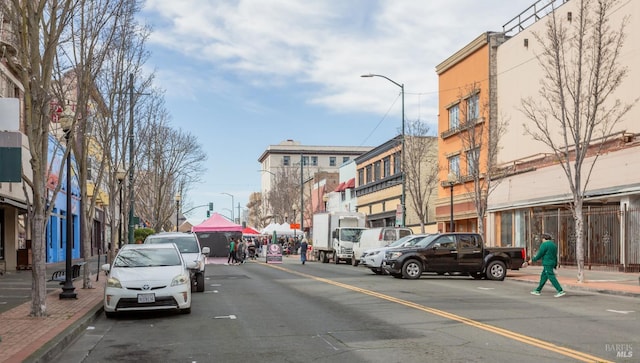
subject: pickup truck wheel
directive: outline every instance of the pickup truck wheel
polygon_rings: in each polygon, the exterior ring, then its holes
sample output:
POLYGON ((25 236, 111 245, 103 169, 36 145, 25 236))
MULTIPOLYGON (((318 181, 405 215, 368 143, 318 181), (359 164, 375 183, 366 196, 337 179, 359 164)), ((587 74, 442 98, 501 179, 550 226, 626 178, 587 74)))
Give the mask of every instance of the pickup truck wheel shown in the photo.
POLYGON ((487 266, 486 275, 488 279, 498 281, 503 281, 506 276, 506 265, 501 261, 493 261, 487 266))
POLYGON ((408 279, 419 279, 422 273, 422 266, 419 261, 415 260, 410 260, 406 262, 405 262, 402 269, 402 276, 408 279))
POLYGON ((205 282, 204 273, 202 272, 196 274, 196 280, 197 292, 204 292, 205 290, 205 282))
POLYGON ((483 278, 484 276, 485 275, 480 272, 475 272, 477 273, 469 273, 470 276, 474 279, 478 280, 483 278))
POLYGON ((404 276, 400 273, 392 273, 394 274, 390 274, 395 278, 401 279, 404 276))
POLYGON ((322 263, 326 263, 328 262, 326 256, 325 252, 320 252, 319 258, 322 263))

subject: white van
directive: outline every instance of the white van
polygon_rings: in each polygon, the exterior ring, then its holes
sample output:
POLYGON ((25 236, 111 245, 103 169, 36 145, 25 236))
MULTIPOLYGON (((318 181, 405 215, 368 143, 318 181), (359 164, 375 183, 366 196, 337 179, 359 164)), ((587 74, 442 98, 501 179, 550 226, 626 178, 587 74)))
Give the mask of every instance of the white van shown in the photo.
POLYGON ((362 258, 362 255, 364 251, 369 249, 383 247, 401 238, 412 234, 412 230, 408 228, 394 227, 379 227, 377 228, 372 228, 364 230, 361 235, 359 243, 354 243, 353 252, 352 265, 357 266, 362 258))

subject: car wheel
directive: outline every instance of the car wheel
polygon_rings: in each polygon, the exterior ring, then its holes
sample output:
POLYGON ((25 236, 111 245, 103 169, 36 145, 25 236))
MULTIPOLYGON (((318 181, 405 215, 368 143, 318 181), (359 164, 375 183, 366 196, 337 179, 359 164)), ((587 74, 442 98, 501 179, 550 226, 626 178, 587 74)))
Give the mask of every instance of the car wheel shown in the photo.
POLYGON ((203 272, 196 274, 196 280, 197 292, 204 292, 205 290, 205 283, 204 272, 203 272))
POLYGON ((114 312, 109 312, 105 311, 105 314, 106 318, 111 319, 115 318, 116 317, 116 313, 114 312))
POLYGON ((420 262, 412 259, 408 261, 403 264, 402 273, 403 277, 407 278, 408 279, 419 279, 422 273, 422 266, 420 262))
POLYGON ((505 279, 506 275, 506 265, 501 261, 492 261, 488 266, 486 271, 486 275, 488 279, 498 281, 502 281, 505 279))
POLYGON ((190 314, 191 312, 191 307, 183 309, 180 309, 179 313, 180 312, 182 314, 190 314))
POLYGON ((352 257, 351 261, 350 261, 352 266, 354 266, 354 267, 359 265, 359 261, 357 259, 353 258, 352 257))
POLYGON ((324 252, 320 252, 320 256, 319 259, 320 259, 322 263, 327 263, 328 261, 326 257, 326 253, 324 252))
POLYGON ((378 275, 382 275, 383 274, 383 270, 378 268, 371 268, 371 271, 374 273, 378 275))

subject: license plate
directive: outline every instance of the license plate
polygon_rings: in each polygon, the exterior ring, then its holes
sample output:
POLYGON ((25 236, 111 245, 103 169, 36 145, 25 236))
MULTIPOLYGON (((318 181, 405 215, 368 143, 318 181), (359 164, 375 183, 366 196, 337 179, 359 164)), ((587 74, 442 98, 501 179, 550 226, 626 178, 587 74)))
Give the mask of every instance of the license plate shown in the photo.
POLYGON ((152 294, 138 294, 137 299, 138 297, 138 303, 154 303, 155 301, 155 294, 151 293, 152 294))

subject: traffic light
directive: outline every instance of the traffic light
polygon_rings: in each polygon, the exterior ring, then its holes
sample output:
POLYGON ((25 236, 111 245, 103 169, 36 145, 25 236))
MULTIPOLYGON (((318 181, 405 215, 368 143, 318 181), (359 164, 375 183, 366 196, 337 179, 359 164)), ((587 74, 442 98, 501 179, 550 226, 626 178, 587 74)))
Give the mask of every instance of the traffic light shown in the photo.
POLYGON ((207 218, 211 217, 210 216, 210 212, 212 211, 208 210, 207 211, 207 218))
POLYGON ((209 211, 212 211, 213 209, 213 202, 209 202, 208 207, 209 211))

